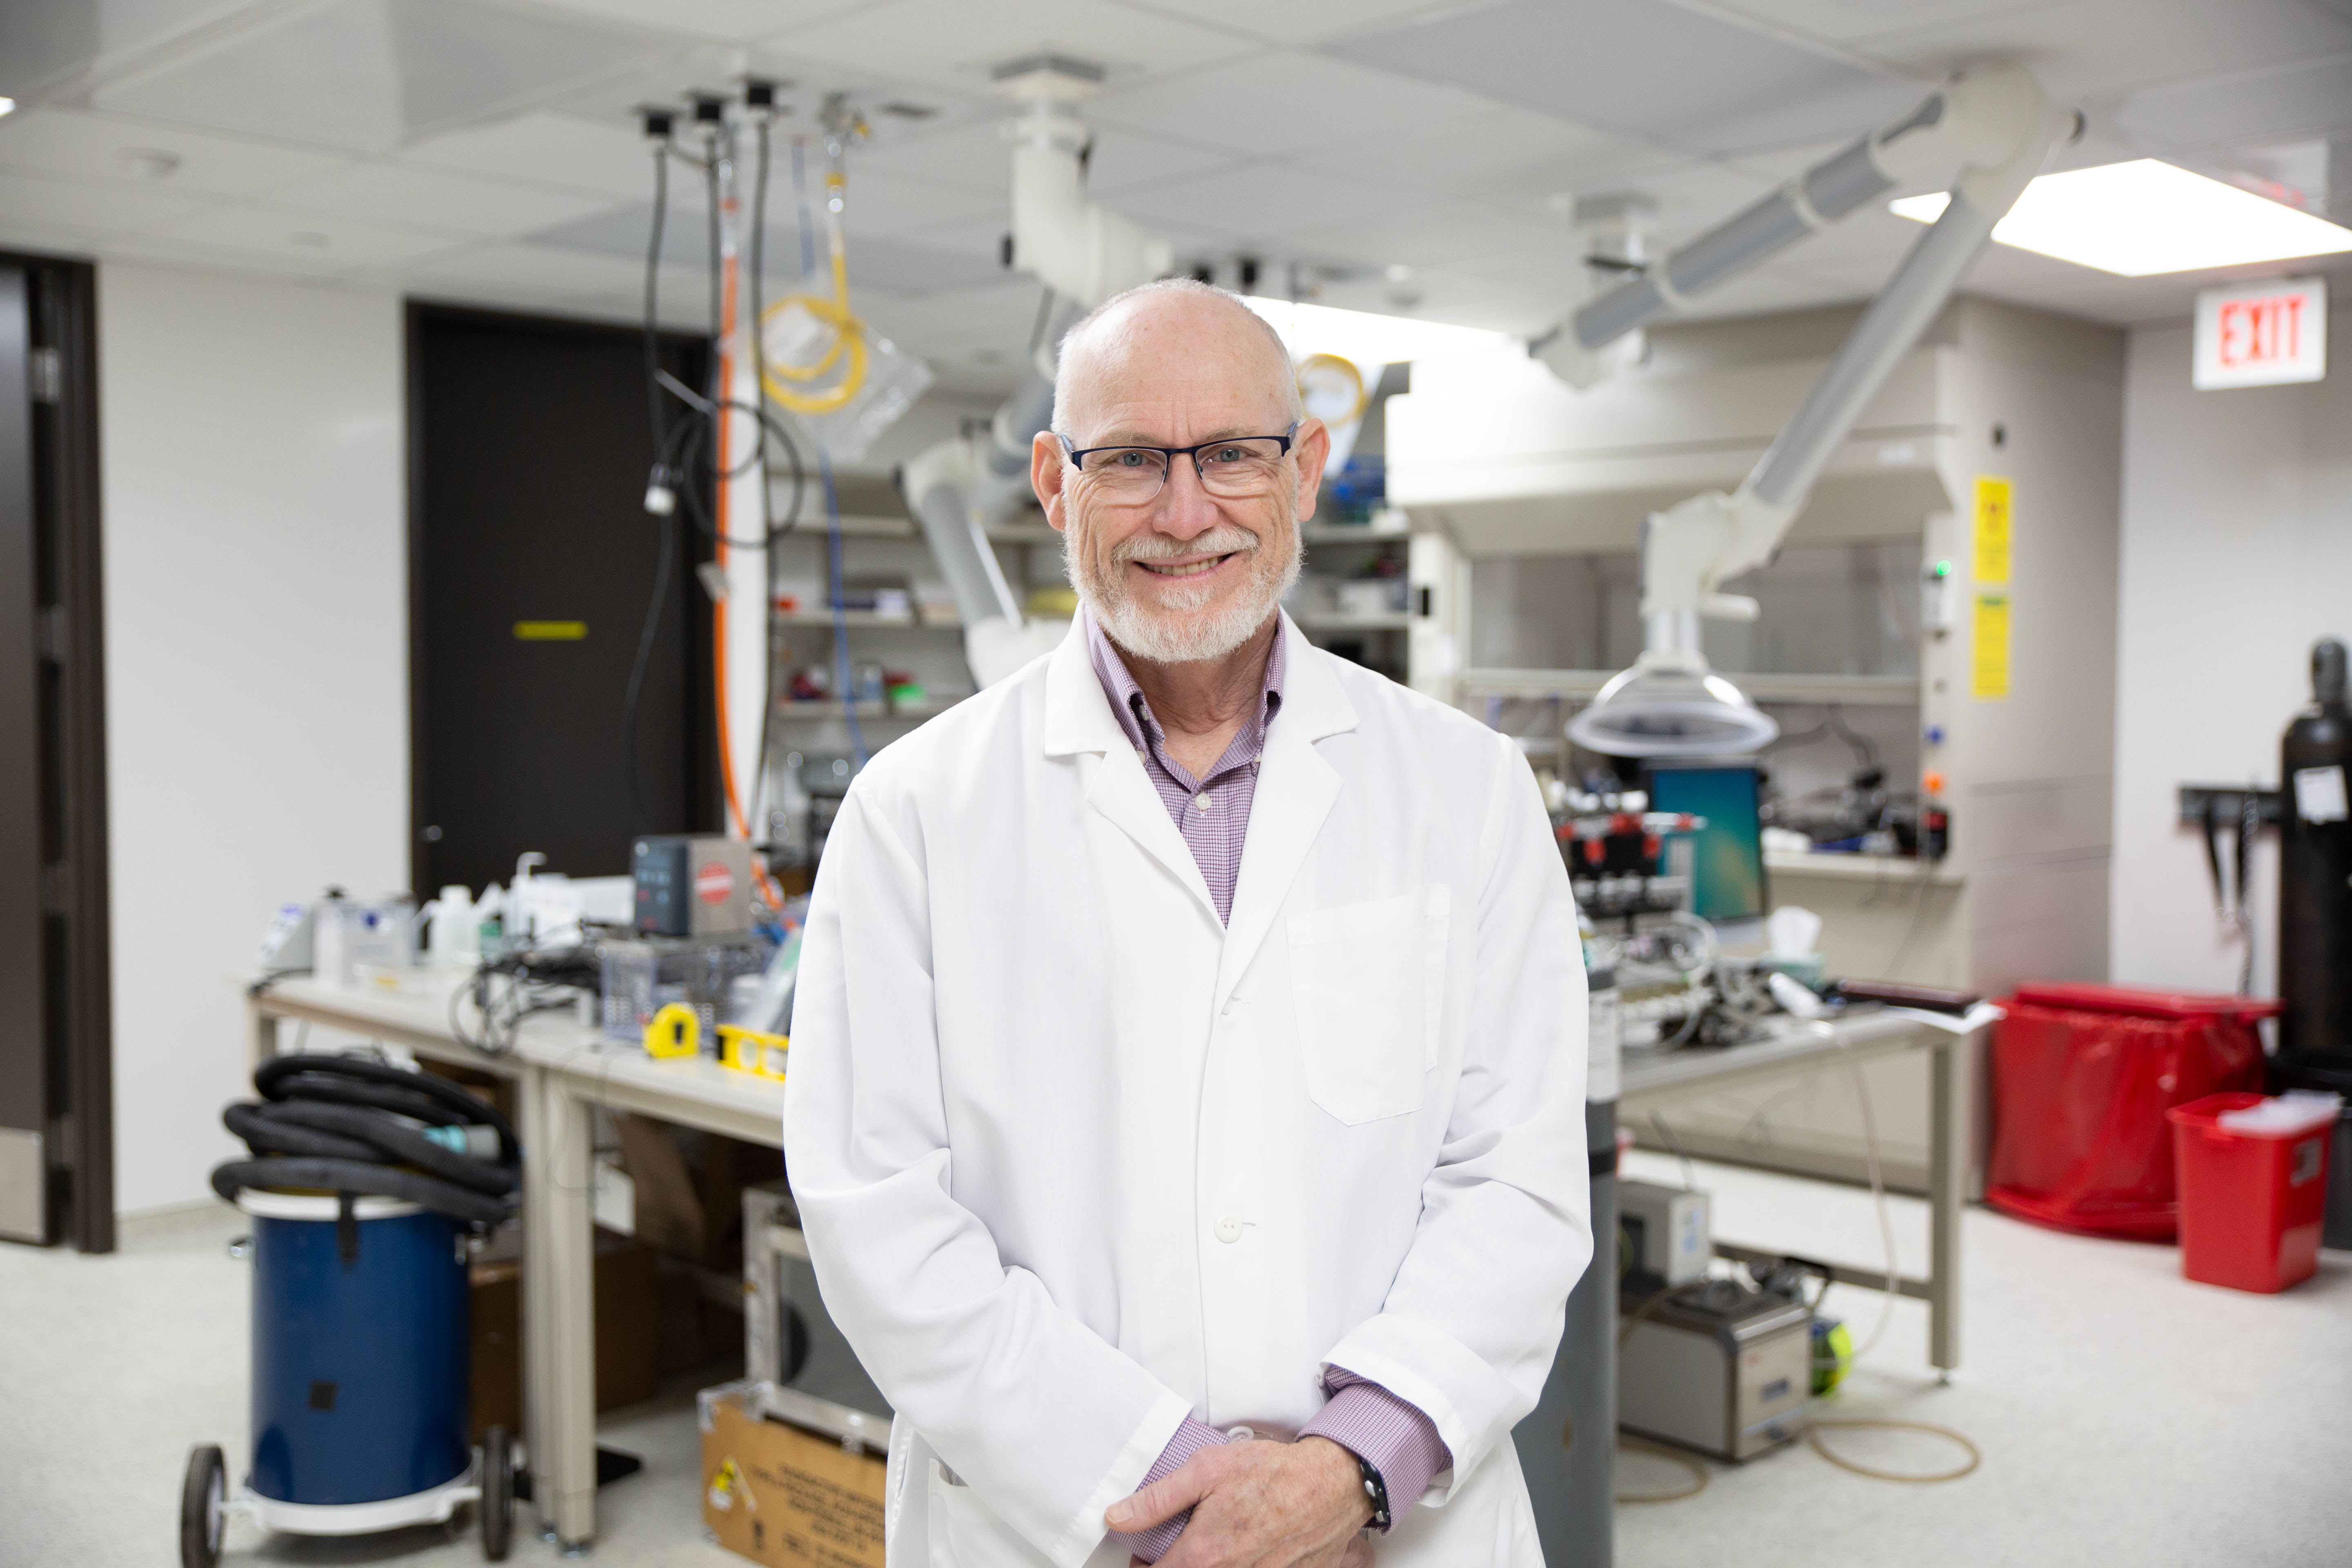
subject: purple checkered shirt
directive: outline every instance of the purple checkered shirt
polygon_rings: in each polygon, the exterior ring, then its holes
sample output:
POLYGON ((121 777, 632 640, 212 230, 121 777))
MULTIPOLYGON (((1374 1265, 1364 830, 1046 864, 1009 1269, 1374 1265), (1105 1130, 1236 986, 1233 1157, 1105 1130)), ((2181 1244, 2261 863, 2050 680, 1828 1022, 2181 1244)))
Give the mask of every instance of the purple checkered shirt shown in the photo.
MULTIPOLYGON (((1279 626, 1269 653, 1261 701, 1252 721, 1238 732, 1203 780, 1167 755, 1164 733, 1118 651, 1088 610, 1081 609, 1090 661, 1122 729, 1196 862, 1223 923, 1229 921, 1266 730, 1280 711, 1288 630, 1279 626)), ((1339 1367, 1326 1371, 1327 1403, 1298 1435, 1324 1436, 1354 1453, 1379 1472, 1390 1498, 1392 1523, 1401 1520, 1435 1476, 1451 1466, 1453 1458, 1426 1414, 1384 1388, 1339 1367)), ((1188 1416, 1146 1476, 1146 1486, 1172 1473, 1201 1448, 1227 1441, 1224 1433, 1188 1416)), ((1109 1535, 1142 1562, 1151 1564, 1172 1547, 1191 1517, 1189 1510, 1150 1531, 1109 1535)))

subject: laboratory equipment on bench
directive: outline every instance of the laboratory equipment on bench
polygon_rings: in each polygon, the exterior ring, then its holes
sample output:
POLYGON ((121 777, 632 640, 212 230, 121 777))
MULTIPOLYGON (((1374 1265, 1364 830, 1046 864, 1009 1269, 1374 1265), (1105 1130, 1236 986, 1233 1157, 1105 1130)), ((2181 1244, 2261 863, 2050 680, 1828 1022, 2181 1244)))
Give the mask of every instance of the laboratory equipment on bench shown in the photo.
POLYGON ((1584 789, 1567 788, 1555 790, 1554 829, 1580 909, 1597 921, 1631 921, 1636 916, 1669 913, 1688 907, 1690 889, 1688 870, 1671 871, 1665 863, 1670 836, 1693 833, 1706 825, 1702 819, 1682 813, 1650 810, 1646 793, 1611 785, 1597 777, 1584 789))
POLYGON ((610 1039, 641 1043, 658 1015, 676 1005, 695 1016, 697 1047, 715 1042, 719 1024, 738 1022, 738 1013, 756 992, 773 955, 770 939, 756 931, 697 938, 656 937, 605 940, 596 945, 603 1033, 610 1039))
POLYGON ((1685 1285, 1706 1276, 1713 1255, 1709 1195, 1703 1191, 1627 1179, 1619 1183, 1620 1226, 1623 1234, 1627 1281, 1651 1288, 1685 1285))
POLYGON ((823 1429, 865 1433, 875 1449, 886 1446, 893 1413, 824 1306, 787 1184, 780 1179, 750 1186, 743 1193, 745 1376, 758 1392, 763 1413, 804 1420, 818 1414, 823 1429), (822 1412, 792 1409, 794 1401, 816 1402, 822 1412))
POLYGON ((635 931, 646 935, 675 937, 729 935, 751 930, 751 850, 745 842, 722 836, 646 836, 635 840, 632 855, 635 931))
POLYGON ((1735 757, 1754 752, 1775 738, 1780 727, 1731 683, 1712 672, 1701 649, 1701 619, 1754 620, 1757 602, 1720 592, 1729 579, 1769 563, 1830 461, 1864 410, 1955 290, 1960 277, 2053 149, 2081 131, 2081 116, 2053 105, 2023 68, 2008 64, 1959 74, 1904 119, 1872 133, 1576 311, 1560 336, 1564 374, 1578 380, 1610 344, 1910 178, 1953 160, 1963 166, 1941 216, 1911 250, 1766 454, 1732 494, 1710 490, 1649 517, 1643 537, 1642 598, 1645 645, 1634 666, 1613 677, 1566 728, 1571 742, 1615 756, 1735 757))
POLYGON ((1759 773, 1754 766, 1659 765, 1647 769, 1647 794, 1655 810, 1690 822, 1687 839, 1675 846, 1687 856, 1691 913, 1716 924, 1762 920, 1769 907, 1760 836, 1759 773))
POLYGON ((265 975, 310 972, 322 982, 337 985, 393 981, 415 961, 415 907, 409 894, 399 893, 374 900, 352 900, 341 887, 329 887, 315 903, 282 905, 265 933, 257 954, 257 967, 265 975))
POLYGON ((493 1107, 449 1081, 362 1058, 291 1054, 269 1058, 253 1076, 259 1100, 229 1105, 222 1120, 251 1154, 214 1170, 213 1189, 252 1217, 253 1234, 237 1253, 253 1260, 250 1458, 245 1479, 232 1486, 221 1447, 198 1444, 184 1472, 181 1518, 182 1568, 214 1568, 232 1514, 291 1535, 345 1536, 448 1521, 462 1505, 476 1507, 485 1555, 502 1560, 510 1542, 517 1463, 509 1433, 492 1426, 478 1452, 470 1445, 469 1247, 514 1213, 520 1152, 512 1128, 493 1107))
POLYGON ((1629 1278, 1621 1294, 1625 1323, 1619 1346, 1619 1425, 1626 1431, 1730 1460, 1744 1460, 1792 1440, 1805 1429, 1812 1383, 1812 1310, 1801 1297, 1725 1275, 1683 1285, 1640 1288, 1629 1278))

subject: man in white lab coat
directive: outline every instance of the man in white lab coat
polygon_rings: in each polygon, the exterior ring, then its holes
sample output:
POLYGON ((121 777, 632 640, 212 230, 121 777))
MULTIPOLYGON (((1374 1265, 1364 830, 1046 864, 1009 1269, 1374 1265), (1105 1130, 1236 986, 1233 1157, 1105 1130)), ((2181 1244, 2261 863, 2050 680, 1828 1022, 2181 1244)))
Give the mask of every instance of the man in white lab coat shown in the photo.
POLYGON ((806 928, 785 1111, 787 1165, 826 1305, 895 1411, 885 1517, 892 1568, 1356 1565, 1541 1568, 1510 1428, 1535 1405, 1591 1244, 1583 1129, 1585 994, 1572 899, 1533 777, 1513 742, 1449 709, 1312 647, 1283 613, 1328 449, 1328 432, 1302 413, 1281 341, 1231 294, 1177 281, 1123 294, 1078 324, 1064 344, 1054 429, 1036 440, 1034 483, 1066 546, 1084 609, 1059 649, 882 752, 856 781, 830 833, 806 928))

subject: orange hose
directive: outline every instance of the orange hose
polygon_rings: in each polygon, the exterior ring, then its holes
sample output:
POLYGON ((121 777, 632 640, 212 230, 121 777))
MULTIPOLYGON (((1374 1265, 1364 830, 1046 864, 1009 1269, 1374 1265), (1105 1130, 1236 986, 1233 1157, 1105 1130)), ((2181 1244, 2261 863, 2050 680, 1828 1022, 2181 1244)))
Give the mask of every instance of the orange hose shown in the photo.
MULTIPOLYGON (((714 670, 722 788, 734 835, 748 843, 753 838, 736 782, 728 733, 727 600, 723 596, 713 601, 714 670)), ((728 564, 730 531, 729 486, 724 477, 732 469, 730 441, 732 416, 723 406, 716 419, 717 473, 715 562, 724 573, 728 564)), ((738 263, 730 258, 722 275, 719 386, 722 396, 732 395, 732 345, 737 314, 738 263)), ((752 864, 755 882, 772 910, 781 910, 783 900, 781 889, 755 859, 752 864)))

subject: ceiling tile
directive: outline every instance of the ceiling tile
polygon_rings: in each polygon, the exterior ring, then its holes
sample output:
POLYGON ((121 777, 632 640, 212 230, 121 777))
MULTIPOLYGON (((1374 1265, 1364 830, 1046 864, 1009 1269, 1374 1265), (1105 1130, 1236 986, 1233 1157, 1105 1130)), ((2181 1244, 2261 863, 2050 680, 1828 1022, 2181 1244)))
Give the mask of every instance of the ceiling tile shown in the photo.
POLYGON ((2031 6, 1990 17, 1873 40, 1871 55, 1923 73, 1941 75, 1993 55, 2015 59, 2031 68, 2046 90, 2065 100, 2148 84, 2352 51, 2352 14, 2332 13, 2301 0, 2229 0, 2226 5, 2187 3, 2153 6, 2146 0, 2071 0, 2063 4, 2031 6))
POLYGON ((1150 231, 1181 226, 1244 240, 1268 241, 1396 210, 1399 205, 1393 190, 1280 164, 1263 163, 1234 165, 1211 174, 1152 185, 1130 193, 1121 205, 1150 231))
POLYGON ((1377 268, 1396 264, 1416 268, 1440 266, 1486 256, 1538 250, 1568 253, 1573 245, 1563 223, 1553 230, 1477 204, 1453 201, 1374 213, 1330 228, 1307 231, 1294 240, 1296 247, 1315 255, 1345 258, 1377 268))
POLYGON ((563 86, 618 71, 646 55, 649 41, 641 35, 461 0, 330 0, 329 5, 295 10, 281 20, 176 56, 97 89, 96 102, 103 108, 331 146, 382 152, 406 139, 536 100, 563 86))
POLYGON ((616 118, 606 122, 546 111, 533 111, 488 124, 446 132, 409 145, 399 153, 398 161, 461 170, 624 198, 645 199, 651 194, 653 176, 649 148, 632 121, 616 118))
POLYGON ((1969 23, 1999 16, 2022 9, 2027 0, 1715 0, 1715 8, 1748 17, 1768 26, 1823 40, 1844 43, 1936 26, 1969 23))
POLYGON ((1274 51, 1169 79, 1107 92, 1089 110, 1090 119, 1257 156, 1295 153, 1348 143, 1404 125, 1440 140, 1452 123, 1493 110, 1493 105, 1451 87, 1410 79, 1390 71, 1309 55, 1274 51))
POLYGON ((1500 100, 1699 152, 1733 152, 1868 127, 1912 106, 1917 85, 1757 30, 1661 0, 1503 0, 1496 4, 1355 37, 1333 47, 1334 52, 1429 79, 1448 81, 1500 100))
POLYGON ((343 161, 341 156, 198 132, 184 126, 96 114, 67 108, 42 107, 0 118, 0 164, 96 184, 128 184, 163 193, 226 195, 253 195, 332 169, 343 161), (137 172, 124 155, 132 153, 165 153, 178 161, 167 174, 154 177, 137 172))
POLYGON ((1311 43, 1439 12, 1459 8, 1481 0, 1182 0, 1182 4, 1124 0, 1135 8, 1177 15, 1228 29, 1246 37, 1293 45, 1311 43))
POLYGON ((1554 195, 1617 188, 1643 172, 1687 162, 1685 153, 1577 125, 1549 116, 1515 108, 1497 108, 1445 122, 1441 135, 1409 121, 1384 123, 1340 144, 1299 156, 1297 161, 1311 167, 1395 183, 1433 194, 1471 194, 1538 210, 1554 195))
MULTIPOLYGON (((860 168, 877 168, 982 194, 1001 203, 1009 199, 1011 151, 1000 130, 1003 116, 986 118, 886 145, 871 145, 853 154, 852 175, 860 168)), ((1088 194, 1100 200, 1139 185, 1201 173, 1235 161, 1228 152, 1112 127, 1097 129, 1087 176, 1088 194)))
POLYGON ((200 196, 170 193, 151 185, 98 184, 0 171, 0 213, 12 222, 54 226, 92 236, 121 233, 178 219, 205 210, 207 204, 200 196))
POLYGON ((888 0, 841 17, 771 36, 775 46, 811 57, 971 92, 985 91, 994 65, 1045 50, 1105 66, 1113 82, 1154 76, 1244 54, 1258 47, 1232 32, 1102 0, 1025 0, 1018 5, 956 0, 888 0))
POLYGON ((350 267, 404 264, 462 247, 464 239, 446 234, 348 218, 290 214, 251 205, 222 205, 177 221, 154 226, 146 232, 160 239, 186 241, 232 251, 278 258, 316 256, 322 265, 350 267))
MULTIPOLYGON (((604 294, 626 289, 642 296, 644 271, 642 261, 534 245, 498 242, 436 257, 401 268, 404 278, 446 289, 477 287, 557 294, 604 294)), ((703 309, 701 270, 689 267, 665 268, 663 290, 683 299, 690 292, 703 309)))
POLYGON ((590 216, 614 205, 612 198, 486 180, 450 172, 385 163, 363 163, 273 194, 269 205, 284 212, 351 218, 479 235, 512 236, 590 216))
POLYGON ((874 4, 878 0, 538 0, 542 6, 666 33, 680 32, 739 42, 774 33, 780 26, 801 26, 874 4))

